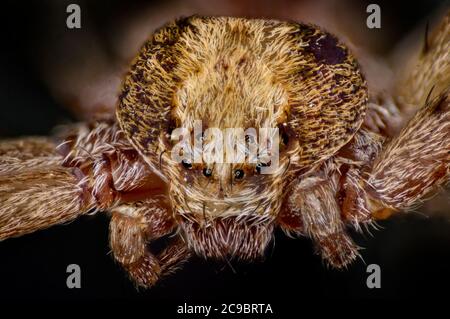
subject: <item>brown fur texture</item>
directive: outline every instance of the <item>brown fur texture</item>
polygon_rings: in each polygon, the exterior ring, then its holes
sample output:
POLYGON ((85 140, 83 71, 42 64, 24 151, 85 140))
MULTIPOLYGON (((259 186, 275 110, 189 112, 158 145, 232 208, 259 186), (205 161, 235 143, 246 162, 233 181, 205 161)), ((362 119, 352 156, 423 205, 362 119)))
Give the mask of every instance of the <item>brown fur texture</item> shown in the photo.
POLYGON ((450 15, 447 11, 447 13, 437 26, 426 35, 426 43, 419 43, 420 47, 413 51, 410 50, 408 58, 404 58, 405 62, 400 65, 402 69, 397 76, 395 97, 400 107, 405 111, 412 110, 414 113, 418 107, 425 105, 428 99, 437 97, 443 92, 448 90, 448 84, 450 81, 450 15))
POLYGON ((147 249, 147 244, 153 240, 168 234, 175 229, 175 223, 166 206, 163 197, 160 198, 156 197, 145 202, 137 202, 132 205, 123 205, 116 207, 113 211, 110 227, 110 245, 115 258, 129 273, 132 280, 139 286, 147 287, 152 285, 157 282, 160 278, 173 272, 181 266, 189 257, 190 253, 186 245, 178 238, 174 238, 169 246, 164 249, 157 256, 147 249))
POLYGON ((400 133, 398 137, 388 144, 375 162, 367 180, 367 187, 371 195, 382 202, 384 206, 400 209, 409 208, 413 205, 418 204, 417 200, 432 192, 436 188, 443 185, 447 182, 450 171, 450 90, 443 92, 419 111, 400 133), (375 193, 370 192, 372 188, 375 193))
POLYGON ((154 153, 166 147, 160 140, 165 133, 176 127, 193 128, 194 120, 202 120, 204 126, 222 128, 276 127, 280 123, 287 122, 297 143, 292 146, 293 167, 302 167, 324 160, 349 141, 362 122, 367 101, 367 88, 356 61, 344 46, 333 36, 313 26, 268 20, 250 20, 235 18, 209 18, 196 16, 180 20, 161 29, 145 44, 125 80, 117 111, 117 116, 123 129, 134 145, 152 160, 154 153))
MULTIPOLYGON (((359 256, 358 249, 346 231, 348 225, 360 231, 379 218, 420 203, 450 179, 450 119, 448 65, 448 15, 432 35, 427 52, 422 51, 416 61, 419 67, 406 70, 405 91, 394 93, 369 90, 353 55, 338 39, 314 26, 281 21, 201 17, 194 16, 170 23, 154 33, 141 49, 124 80, 117 108, 117 121, 70 127, 56 152, 50 140, 34 138, 0 142, 0 239, 16 236, 73 219, 83 213, 100 210, 111 212, 110 243, 114 257, 138 286, 151 287, 162 277, 175 271, 193 254, 221 260, 235 259, 252 260, 261 258, 272 239, 274 228, 279 227, 289 235, 305 235, 313 240, 318 252, 331 267, 343 268, 359 256), (186 128, 192 138, 195 120, 202 120, 203 128, 280 128, 280 163, 272 175, 259 174, 256 163, 198 163, 184 165, 170 157, 175 142, 169 137, 175 128, 186 128), (166 237, 170 240, 167 246, 155 250, 153 244, 166 237), (409 122, 410 114, 406 103, 420 110, 409 122), (435 88, 429 98, 424 97, 431 85, 435 88)), ((211 143, 206 136, 204 142, 207 148, 211 143)))
POLYGON ((0 240, 12 237, 16 237, 58 224, 70 221, 84 213, 88 212, 95 207, 93 202, 84 198, 84 184, 86 180, 77 178, 76 169, 61 167, 62 157, 56 152, 55 145, 50 140, 39 138, 28 138, 19 140, 13 140, 0 143, 0 240))

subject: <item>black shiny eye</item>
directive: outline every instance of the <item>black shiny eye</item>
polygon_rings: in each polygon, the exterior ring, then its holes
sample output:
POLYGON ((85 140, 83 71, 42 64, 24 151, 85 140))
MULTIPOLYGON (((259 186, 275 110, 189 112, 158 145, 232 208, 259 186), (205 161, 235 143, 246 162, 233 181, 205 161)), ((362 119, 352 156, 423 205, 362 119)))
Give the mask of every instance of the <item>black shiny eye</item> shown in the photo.
POLYGON ((182 165, 185 167, 183 168, 190 169, 192 168, 192 163, 188 160, 184 159, 182 161, 182 165))
POLYGON ((255 140, 255 136, 250 134, 246 134, 248 135, 245 135, 245 142, 250 144, 254 144, 256 142, 255 140))
POLYGON ((260 162, 256 164, 256 170, 258 174, 261 174, 261 170, 263 166, 264 167, 270 166, 270 162, 268 163, 262 163, 260 162))
POLYGON ((278 125, 278 128, 279 130, 282 143, 286 146, 289 144, 289 138, 288 129, 286 125, 286 123, 281 124, 283 125, 278 125))
POLYGON ((257 163, 256 168, 257 173, 260 174, 261 173, 261 169, 263 166, 261 163, 257 163))
POLYGON ((212 176, 212 169, 208 168, 204 168, 203 171, 203 173, 205 177, 209 177, 212 176))
POLYGON ((242 179, 244 176, 244 171, 241 169, 237 169, 236 171, 235 169, 234 175, 235 179, 242 179))
POLYGON ((289 138, 288 134, 284 131, 282 131, 281 136, 282 140, 284 145, 288 145, 289 143, 289 138))

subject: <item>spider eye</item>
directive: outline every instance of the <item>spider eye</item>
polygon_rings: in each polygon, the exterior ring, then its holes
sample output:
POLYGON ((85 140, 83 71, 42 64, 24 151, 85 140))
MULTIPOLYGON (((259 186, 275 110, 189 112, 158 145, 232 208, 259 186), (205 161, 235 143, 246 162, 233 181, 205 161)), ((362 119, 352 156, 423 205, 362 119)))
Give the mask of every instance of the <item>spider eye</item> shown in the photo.
POLYGON ((187 169, 191 169, 192 168, 192 164, 189 160, 183 159, 181 163, 182 163, 183 167, 187 169))
POLYGON ((256 169, 257 173, 260 174, 261 174, 261 170, 263 166, 264 167, 270 166, 270 161, 269 163, 265 163, 259 162, 258 164, 257 162, 256 169))
POLYGON ((284 145, 288 145, 289 143, 289 138, 288 134, 284 131, 282 131, 281 137, 284 145))
POLYGON ((212 176, 212 170, 209 168, 204 168, 203 171, 203 173, 205 177, 209 177, 212 176))
POLYGON ((244 176, 244 171, 241 169, 237 169, 236 171, 235 169, 234 175, 235 179, 242 179, 244 176))
POLYGON ((279 130, 282 143, 286 146, 289 144, 289 135, 287 131, 286 123, 281 124, 283 125, 278 125, 278 128, 279 130))
POLYGON ((250 134, 246 134, 248 135, 245 135, 245 142, 251 144, 255 144, 256 142, 255 136, 250 134))

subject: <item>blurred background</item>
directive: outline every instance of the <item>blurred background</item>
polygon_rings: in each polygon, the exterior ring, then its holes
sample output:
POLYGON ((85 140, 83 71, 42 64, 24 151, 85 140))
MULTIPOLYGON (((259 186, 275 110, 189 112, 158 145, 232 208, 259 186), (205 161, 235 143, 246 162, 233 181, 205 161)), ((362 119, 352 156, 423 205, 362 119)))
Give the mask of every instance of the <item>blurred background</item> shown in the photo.
MULTIPOLYGON (((264 263, 230 265, 194 259, 180 271, 150 290, 138 292, 113 260, 108 247, 108 217, 104 214, 82 218, 72 223, 0 243, 0 299, 28 299, 74 300, 85 299, 135 299, 143 301, 152 309, 175 314, 176 306, 185 302, 192 303, 252 302, 273 304, 276 312, 285 313, 298 310, 306 299, 330 299, 432 298, 449 296, 445 291, 450 285, 450 196, 446 192, 416 210, 380 223, 380 229, 368 234, 355 234, 356 242, 365 248, 362 252, 363 261, 356 261, 346 272, 327 269, 319 257, 314 255, 311 242, 306 239, 290 239, 278 232, 264 263), (66 267, 70 264, 79 264, 82 272, 82 289, 66 288, 66 267), (373 263, 381 266, 381 289, 368 289, 366 285, 366 265, 373 263)), ((448 1, 429 0, 417 1, 338 1, 252 0, 212 1, 202 0, 180 1, 42 1, 2 2, 0 37, 0 138, 50 134, 55 126, 81 119, 106 116, 114 106, 117 88, 128 63, 151 32, 171 19, 192 14, 279 18, 316 23, 344 38, 350 45, 380 58, 387 58, 409 33, 416 31, 413 37, 424 37, 424 25, 448 5, 448 1), (366 24, 368 3, 376 3, 381 6, 382 29, 367 29, 366 24), (67 29, 66 24, 68 3, 78 3, 81 8, 81 29, 67 29)))

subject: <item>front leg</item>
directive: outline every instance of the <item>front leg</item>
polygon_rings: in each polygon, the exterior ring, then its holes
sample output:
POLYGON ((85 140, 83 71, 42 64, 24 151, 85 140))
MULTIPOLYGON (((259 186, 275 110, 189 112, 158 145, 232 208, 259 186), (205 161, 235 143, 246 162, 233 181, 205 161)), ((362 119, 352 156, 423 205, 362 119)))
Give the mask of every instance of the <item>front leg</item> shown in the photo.
POLYGON ((450 10, 435 30, 429 34, 419 48, 407 48, 409 58, 405 59, 405 53, 401 54, 403 60, 409 63, 400 63, 396 73, 400 74, 394 96, 399 105, 405 119, 413 117, 398 135, 390 141, 371 163, 369 168, 352 168, 347 172, 343 189, 344 196, 342 209, 345 218, 358 228, 360 223, 388 217, 394 212, 410 208, 424 201, 428 196, 448 182, 450 173, 450 109, 449 105, 450 79, 449 47, 450 43, 450 10), (415 115, 414 113, 419 107, 423 107, 415 115))
POLYGON ((0 142, 0 241, 13 237, 17 237, 55 225, 68 222, 82 215, 93 211, 96 207, 95 201, 88 190, 88 178, 76 167, 63 167, 61 163, 63 159, 56 151, 54 143, 48 138, 25 138, 0 142))
POLYGON ((375 163, 368 179, 366 188, 373 199, 384 206, 396 209, 403 209, 413 206, 434 190, 448 182, 450 171, 450 90, 433 100, 415 115, 398 137, 389 144, 375 163))
POLYGON ((12 237, 16 237, 55 225, 68 222, 84 214, 101 210, 109 210, 122 203, 133 202, 148 198, 157 193, 164 192, 165 184, 156 176, 123 135, 115 123, 98 123, 94 125, 79 124, 66 129, 67 139, 57 147, 51 138, 28 138, 0 141, 0 241, 12 237))
POLYGON ((447 183, 450 177, 450 92, 446 91, 423 107, 406 126, 397 137, 388 143, 378 156, 371 167, 365 171, 360 172, 352 171, 347 179, 346 196, 343 202, 343 215, 356 225, 362 221, 387 218, 394 212, 407 209, 422 203, 425 199, 447 183))
POLYGON ((156 255, 151 252, 147 247, 148 243, 171 233, 175 227, 175 222, 163 198, 155 198, 142 202, 138 202, 133 204, 121 205, 113 210, 110 226, 110 244, 114 257, 127 271, 132 279, 138 286, 147 288, 153 286, 160 278, 169 274, 175 271, 188 259, 190 255, 186 245, 178 236, 173 238, 166 248, 156 255))
POLYGON ((293 191, 287 201, 287 207, 280 217, 280 222, 283 229, 305 234, 313 239, 320 254, 330 265, 336 268, 346 267, 350 263, 359 255, 357 246, 346 232, 344 224, 341 219, 340 208, 336 200, 335 182, 328 180, 324 180, 314 177, 304 179, 293 187, 293 191))

